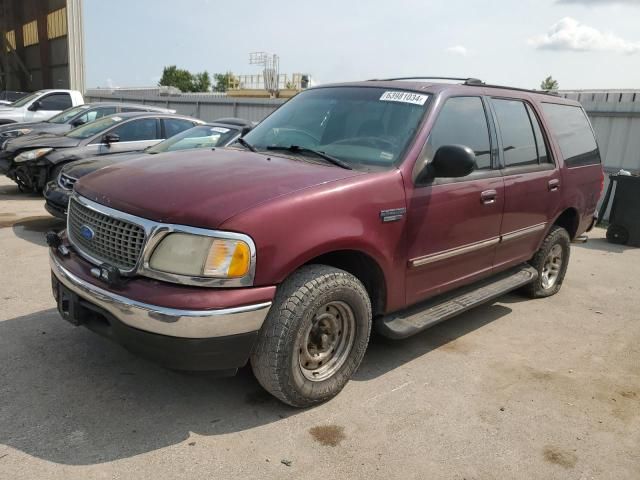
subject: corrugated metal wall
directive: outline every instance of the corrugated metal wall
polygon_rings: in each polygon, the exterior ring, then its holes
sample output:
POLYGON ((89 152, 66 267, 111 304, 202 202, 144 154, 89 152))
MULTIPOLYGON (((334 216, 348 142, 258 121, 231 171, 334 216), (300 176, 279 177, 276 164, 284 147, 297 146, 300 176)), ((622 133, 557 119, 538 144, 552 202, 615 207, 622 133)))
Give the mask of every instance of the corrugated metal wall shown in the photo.
MULTIPOLYGON (((596 134, 601 152, 604 170, 609 174, 618 172, 621 168, 635 174, 640 174, 640 90, 585 90, 583 91, 563 91, 559 92, 561 96, 581 102, 589 116, 596 134)), ((605 193, 609 183, 608 174, 605 178, 605 193)), ((609 210, 604 213, 604 220, 608 220, 609 210)))
POLYGON ((190 94, 166 95, 160 94, 158 89, 105 90, 99 89, 87 90, 85 97, 86 102, 117 101, 153 105, 173 109, 178 113, 196 117, 208 122, 223 117, 237 117, 252 121, 260 121, 283 103, 285 99, 234 98, 219 94, 190 94))

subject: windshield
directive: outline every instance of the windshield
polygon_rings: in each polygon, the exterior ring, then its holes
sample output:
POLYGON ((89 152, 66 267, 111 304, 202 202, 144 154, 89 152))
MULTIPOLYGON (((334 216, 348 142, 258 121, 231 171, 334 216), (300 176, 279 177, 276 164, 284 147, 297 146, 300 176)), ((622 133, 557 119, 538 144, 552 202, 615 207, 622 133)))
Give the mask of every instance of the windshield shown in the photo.
POLYGON ((264 120, 243 138, 257 150, 266 150, 270 147, 289 147, 293 145, 322 152, 343 161, 354 168, 375 169, 390 168, 400 159, 417 130, 424 113, 429 95, 407 91, 368 87, 330 87, 310 90, 300 93, 264 120))
POLYGON ((42 95, 43 92, 39 91, 37 91, 32 94, 22 98, 14 102, 9 106, 14 107, 21 107, 29 103, 33 100, 37 98, 42 95))
POLYGON ((147 153, 158 153, 188 149, 203 148, 212 148, 218 146, 224 146, 239 133, 236 129, 218 126, 210 126, 200 125, 184 131, 167 139, 148 149, 147 153))
POLYGON ((63 124, 67 123, 74 117, 81 112, 89 108, 89 105, 82 105, 70 108, 54 116, 48 120, 48 122, 58 124, 63 124))
POLYGON ((104 117, 100 119, 81 126, 70 131, 66 136, 78 139, 85 139, 94 136, 119 123, 125 120, 121 117, 113 114, 112 116, 104 117))

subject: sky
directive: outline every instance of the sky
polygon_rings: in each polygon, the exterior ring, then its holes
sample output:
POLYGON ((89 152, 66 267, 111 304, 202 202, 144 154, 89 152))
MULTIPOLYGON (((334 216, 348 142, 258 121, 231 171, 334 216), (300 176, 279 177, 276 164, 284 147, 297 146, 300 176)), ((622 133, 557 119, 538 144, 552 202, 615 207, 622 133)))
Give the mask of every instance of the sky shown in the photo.
POLYGON ((316 84, 332 82, 415 75, 474 77, 490 83, 538 89, 542 79, 552 74, 562 89, 640 88, 640 0, 443 0, 326 0, 319 2, 268 0, 221 1, 215 0, 84 0, 86 74, 88 87, 133 86, 151 86, 157 84, 164 66, 173 65, 195 72, 257 74, 260 68, 249 64, 249 52, 264 51, 280 55, 280 73, 309 73, 316 84))

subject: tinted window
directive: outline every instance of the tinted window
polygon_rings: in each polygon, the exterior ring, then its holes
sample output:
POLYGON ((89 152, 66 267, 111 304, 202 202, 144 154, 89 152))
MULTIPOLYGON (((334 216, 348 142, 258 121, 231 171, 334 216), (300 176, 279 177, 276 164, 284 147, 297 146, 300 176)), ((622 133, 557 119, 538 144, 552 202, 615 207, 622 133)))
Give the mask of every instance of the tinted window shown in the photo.
POLYGON ((533 110, 530 105, 526 104, 527 111, 530 117, 533 127, 537 149, 538 157, 540 163, 552 163, 551 159, 548 155, 546 146, 540 125, 537 116, 533 110))
POLYGON ((601 163, 600 157, 594 136, 586 115, 582 108, 576 106, 555 104, 543 103, 543 110, 550 125, 552 133, 556 137, 567 166, 577 166, 601 163))
POLYGON ((217 126, 211 126, 201 125, 189 129, 167 139, 146 150, 147 153, 158 153, 188 149, 201 148, 210 148, 218 146, 225 146, 234 138, 239 135, 240 131, 232 128, 217 126))
MULTIPOLYGON (((116 115, 108 116, 91 123, 78 127, 66 134, 68 137, 80 139, 86 139, 103 132, 118 123, 122 122, 123 118, 116 115)), ((97 143, 101 142, 98 139, 97 143)))
POLYGON ((98 108, 92 109, 80 116, 74 121, 79 124, 88 123, 108 115, 113 115, 116 111, 116 107, 105 107, 103 108, 98 108))
POLYGON ((525 105, 522 101, 501 99, 493 99, 493 103, 500 129, 503 145, 504 162, 507 167, 512 166, 529 165, 538 163, 538 158, 536 144, 531 121, 527 112, 525 105))
POLYGON ((67 123, 73 118, 81 112, 90 108, 88 105, 81 105, 66 110, 52 117, 47 121, 51 123, 62 124, 67 123))
POLYGON ((486 116, 482 101, 479 97, 455 97, 447 100, 439 114, 431 131, 428 142, 431 148, 431 158, 442 145, 464 145, 470 147, 476 154, 477 169, 491 169, 490 144, 489 134, 486 116))
POLYGON ((188 129, 193 127, 194 123, 190 121, 179 119, 164 119, 165 133, 165 137, 169 138, 188 129))
POLYGON ((40 101, 41 106, 40 107, 41 110, 65 110, 72 107, 72 103, 70 95, 67 93, 54 93, 43 97, 40 101))
POLYGON ((113 129, 110 133, 114 133, 120 136, 120 142, 137 141, 157 139, 156 119, 152 118, 145 118, 130 121, 120 126, 113 129))

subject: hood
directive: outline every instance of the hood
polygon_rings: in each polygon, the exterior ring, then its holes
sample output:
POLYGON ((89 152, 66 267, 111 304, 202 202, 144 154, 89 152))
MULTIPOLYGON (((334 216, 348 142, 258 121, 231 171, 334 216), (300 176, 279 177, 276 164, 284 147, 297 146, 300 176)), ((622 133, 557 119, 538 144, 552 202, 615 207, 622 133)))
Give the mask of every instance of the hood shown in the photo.
POLYGON ((50 147, 51 148, 66 148, 78 146, 81 141, 82 140, 64 136, 47 133, 43 134, 32 133, 10 140, 5 150, 14 151, 29 149, 42 148, 50 147))
POLYGON ((106 206, 151 220, 207 228, 216 228, 233 215, 270 200, 302 189, 358 175, 363 173, 330 165, 312 164, 305 161, 232 149, 217 149, 213 151, 206 149, 146 155, 142 158, 109 166, 86 176, 74 185, 79 194, 106 206))
POLYGON ((73 178, 78 179, 99 169, 125 161, 134 159, 148 155, 139 151, 116 154, 106 155, 75 161, 64 167, 62 171, 67 175, 73 178))
POLYGON ((15 123, 5 124, 0 126, 0 135, 4 132, 9 131, 25 128, 31 128, 44 126, 48 125, 48 122, 27 122, 23 123, 15 123))

